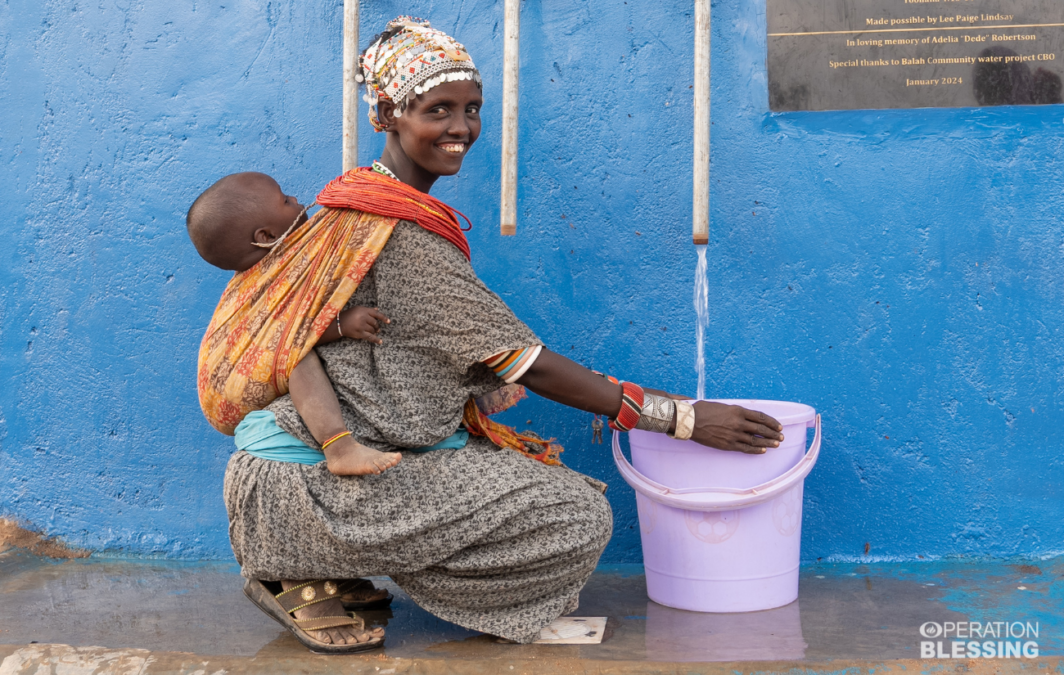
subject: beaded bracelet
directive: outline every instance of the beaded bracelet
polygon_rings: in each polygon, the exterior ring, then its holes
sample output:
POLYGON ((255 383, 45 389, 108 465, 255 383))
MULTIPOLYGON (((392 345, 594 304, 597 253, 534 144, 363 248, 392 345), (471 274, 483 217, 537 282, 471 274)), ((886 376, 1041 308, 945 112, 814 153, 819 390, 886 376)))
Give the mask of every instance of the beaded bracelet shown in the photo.
POLYGON ((341 316, 339 312, 336 317, 336 322, 338 330, 340 337, 345 337, 342 331, 341 320, 341 316))
POLYGON ((610 420, 609 424, 612 429, 627 432, 636 427, 640 419, 644 400, 644 392, 640 386, 630 382, 621 382, 622 392, 622 402, 616 418, 610 420))
POLYGON ((601 372, 592 370, 593 373, 602 377, 610 382, 614 384, 620 385, 621 383, 617 378, 601 372))
POLYGON ((641 415, 644 397, 644 393, 641 387, 633 383, 621 382, 616 378, 607 374, 597 371, 591 371, 612 383, 622 386, 622 402, 621 407, 616 418, 608 420, 609 427, 615 430, 627 432, 636 426, 641 415))
POLYGON ((322 442, 321 448, 323 452, 328 446, 342 438, 346 436, 351 436, 353 432, 347 431, 338 434, 330 438, 323 443, 322 442))

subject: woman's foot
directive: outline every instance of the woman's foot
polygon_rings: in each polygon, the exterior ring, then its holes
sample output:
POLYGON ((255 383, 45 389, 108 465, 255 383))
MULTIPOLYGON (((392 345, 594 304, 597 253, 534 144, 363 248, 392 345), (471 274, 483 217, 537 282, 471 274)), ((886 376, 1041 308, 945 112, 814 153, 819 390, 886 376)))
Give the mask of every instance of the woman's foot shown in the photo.
POLYGON ((332 444, 325 451, 328 469, 333 475, 349 476, 379 474, 398 464, 401 459, 401 454, 396 452, 384 453, 361 444, 347 436, 332 444))
MULTIPOLYGON (((307 634, 314 639, 326 644, 341 645, 346 645, 358 644, 378 640, 384 637, 385 632, 383 628, 359 629, 353 625, 321 630, 305 630, 307 634)), ((326 601, 313 604, 293 612, 297 619, 307 619, 330 616, 345 616, 345 611, 339 597, 326 601)), ((282 588, 286 591, 303 583, 302 581, 281 581, 282 588)))
POLYGON ((360 578, 347 580, 337 581, 341 601, 347 611, 352 611, 384 609, 389 606, 393 598, 390 592, 385 588, 377 588, 370 580, 360 578))

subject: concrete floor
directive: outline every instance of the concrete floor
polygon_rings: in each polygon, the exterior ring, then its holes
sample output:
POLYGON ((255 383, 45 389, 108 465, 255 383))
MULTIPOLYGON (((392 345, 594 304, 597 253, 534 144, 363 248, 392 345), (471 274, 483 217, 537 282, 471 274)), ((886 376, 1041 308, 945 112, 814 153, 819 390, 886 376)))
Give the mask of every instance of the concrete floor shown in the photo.
POLYGON ((579 616, 609 616, 606 642, 591 646, 526 646, 497 644, 486 636, 443 622, 423 611, 389 581, 382 580, 396 596, 391 610, 366 614, 366 619, 387 629, 387 647, 362 656, 315 657, 243 597, 237 566, 229 564, 107 559, 50 560, 15 550, 0 555, 0 675, 28 674, 161 673, 359 672, 374 673, 511 673, 599 672, 606 673, 774 672, 795 669, 802 672, 948 671, 989 672, 1064 670, 1064 636, 1060 631, 1064 609, 1064 560, 1025 564, 934 562, 856 565, 814 565, 803 569, 799 601, 774 611, 715 616, 669 609, 648 600, 639 567, 605 567, 595 574, 582 595, 579 616), (920 659, 920 626, 927 622, 1001 621, 1038 623, 1038 659, 920 659))

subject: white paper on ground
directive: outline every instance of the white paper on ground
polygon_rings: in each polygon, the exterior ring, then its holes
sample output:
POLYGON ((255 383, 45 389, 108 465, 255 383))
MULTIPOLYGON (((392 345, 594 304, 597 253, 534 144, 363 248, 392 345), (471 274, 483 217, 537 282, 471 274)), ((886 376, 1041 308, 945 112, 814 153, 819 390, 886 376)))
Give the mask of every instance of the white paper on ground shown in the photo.
POLYGON ((561 617, 542 629, 539 637, 533 644, 598 644, 602 641, 607 621, 607 617, 561 617))

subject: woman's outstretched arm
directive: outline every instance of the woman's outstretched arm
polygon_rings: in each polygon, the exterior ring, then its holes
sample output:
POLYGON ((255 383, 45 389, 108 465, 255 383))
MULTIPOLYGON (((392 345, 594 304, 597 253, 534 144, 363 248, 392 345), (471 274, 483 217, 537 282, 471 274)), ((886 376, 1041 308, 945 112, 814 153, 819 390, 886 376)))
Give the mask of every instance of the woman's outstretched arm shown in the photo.
MULTIPOLYGON (((536 360, 517 382, 543 397, 577 409, 614 418, 620 410, 622 393, 621 387, 565 357, 544 348, 536 360)), ((704 445, 726 450, 755 454, 764 453, 766 448, 777 447, 783 439, 779 422, 764 413, 726 404, 699 401, 695 403, 695 428, 691 439, 704 445)), ((674 431, 675 419, 669 430, 674 431)))

